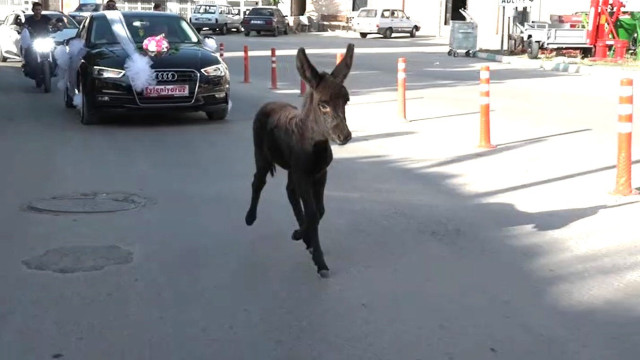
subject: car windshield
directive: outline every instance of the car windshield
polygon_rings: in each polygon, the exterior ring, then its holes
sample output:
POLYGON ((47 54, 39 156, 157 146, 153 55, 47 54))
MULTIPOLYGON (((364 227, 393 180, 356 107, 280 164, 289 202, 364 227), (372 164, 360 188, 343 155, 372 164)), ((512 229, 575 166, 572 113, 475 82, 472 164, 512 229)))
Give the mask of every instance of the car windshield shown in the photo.
POLYGON ((274 16, 274 12, 272 9, 266 8, 252 8, 248 14, 248 16, 261 16, 272 17, 274 16))
POLYGON ((77 8, 73 11, 76 12, 98 12, 102 10, 102 4, 90 3, 86 4, 79 4, 77 8))
POLYGON ((148 37, 162 35, 162 33, 169 43, 199 43, 199 37, 190 26, 183 18, 175 16, 159 16, 127 15, 125 14, 124 16, 127 27, 135 42, 142 43, 148 37))
MULTIPOLYGON (((77 23, 67 15, 59 13, 45 13, 45 15, 52 19, 56 24, 60 24, 60 30, 65 29, 78 29, 77 23)), ((25 14, 25 20, 31 17, 34 14, 25 14)))
POLYGON ((362 10, 358 13, 358 17, 360 17, 375 18, 377 15, 377 11, 374 9, 368 9, 366 10, 362 10))
POLYGON ((208 5, 198 5, 194 8, 193 13, 204 14, 215 14, 216 12, 216 6, 208 5))

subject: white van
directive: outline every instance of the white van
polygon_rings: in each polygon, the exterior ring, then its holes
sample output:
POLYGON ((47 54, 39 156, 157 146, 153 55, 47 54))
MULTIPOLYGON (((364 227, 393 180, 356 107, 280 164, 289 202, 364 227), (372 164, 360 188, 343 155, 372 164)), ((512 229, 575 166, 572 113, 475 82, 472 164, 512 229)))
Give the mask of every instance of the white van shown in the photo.
POLYGON ((354 31, 359 32, 361 38, 365 38, 370 34, 378 34, 382 35, 386 38, 390 38, 395 33, 408 33, 411 37, 415 37, 420 28, 419 24, 410 19, 401 9, 385 8, 378 9, 374 8, 361 8, 352 21, 352 27, 354 31))
POLYGON ((228 5, 218 4, 209 4, 201 3, 196 5, 195 6, 189 20, 193 27, 199 32, 206 28, 207 28, 213 31, 218 31, 224 36, 229 30, 234 29, 239 32, 243 31, 241 24, 242 19, 238 10, 228 5))

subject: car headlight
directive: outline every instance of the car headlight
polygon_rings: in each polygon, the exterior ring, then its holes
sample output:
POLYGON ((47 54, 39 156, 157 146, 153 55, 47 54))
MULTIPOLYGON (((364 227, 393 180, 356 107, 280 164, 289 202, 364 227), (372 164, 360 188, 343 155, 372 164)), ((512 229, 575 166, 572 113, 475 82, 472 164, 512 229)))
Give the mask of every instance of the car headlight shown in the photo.
POLYGON ((223 76, 225 73, 225 66, 222 64, 218 64, 220 65, 216 65, 202 69, 201 71, 205 74, 209 76, 223 76))
POLYGON ((34 49, 38 52, 48 52, 52 51, 55 47, 55 41, 51 38, 39 38, 34 40, 33 45, 34 49))
POLYGON ((97 78, 118 78, 122 77, 125 73, 125 71, 123 70, 109 68, 97 66, 93 68, 93 76, 97 78))

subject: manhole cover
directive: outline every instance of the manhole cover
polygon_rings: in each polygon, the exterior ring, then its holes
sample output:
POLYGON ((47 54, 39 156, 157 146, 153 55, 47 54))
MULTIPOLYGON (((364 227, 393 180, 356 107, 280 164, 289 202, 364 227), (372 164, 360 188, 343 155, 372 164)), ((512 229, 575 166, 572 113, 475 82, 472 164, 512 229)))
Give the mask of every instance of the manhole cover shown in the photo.
POLYGON ((63 247, 47 250, 44 254, 23 260, 22 264, 31 270, 48 271, 65 274, 69 273, 98 271, 103 269, 108 266, 127 264, 133 262, 133 252, 122 248, 116 245, 108 245, 106 246, 71 246, 63 247))
POLYGON ((33 201, 26 206, 30 210, 40 212, 69 213, 102 213, 132 210, 142 206, 146 203, 145 199, 135 194, 119 193, 89 193, 85 194, 72 195, 52 197, 52 198, 33 201))

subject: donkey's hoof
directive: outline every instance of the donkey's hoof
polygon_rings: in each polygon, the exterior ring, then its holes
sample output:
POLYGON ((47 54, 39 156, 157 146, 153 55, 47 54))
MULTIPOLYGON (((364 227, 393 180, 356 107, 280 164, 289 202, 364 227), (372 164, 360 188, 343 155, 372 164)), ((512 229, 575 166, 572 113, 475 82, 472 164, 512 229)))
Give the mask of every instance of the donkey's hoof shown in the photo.
POLYGON ((326 279, 330 277, 330 273, 329 270, 319 270, 318 273, 322 279, 323 278, 326 279))
POLYGON ((291 236, 292 240, 297 241, 301 240, 303 237, 303 232, 299 229, 296 230, 295 229, 291 236))
POLYGON ((246 215, 245 219, 246 225, 250 226, 255 222, 256 218, 257 217, 255 213, 253 214, 249 212, 246 215))

